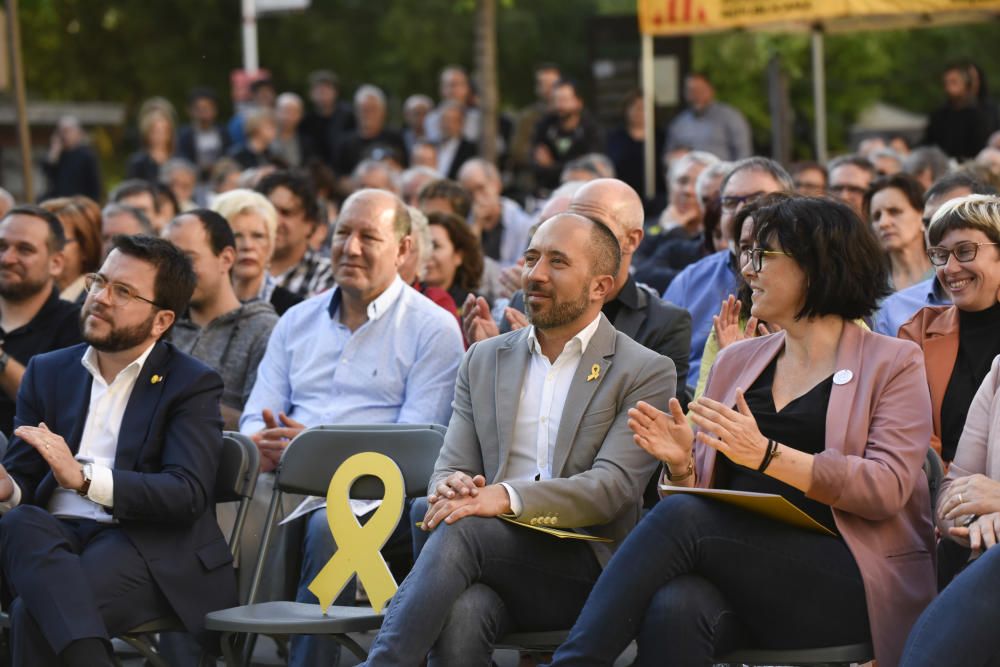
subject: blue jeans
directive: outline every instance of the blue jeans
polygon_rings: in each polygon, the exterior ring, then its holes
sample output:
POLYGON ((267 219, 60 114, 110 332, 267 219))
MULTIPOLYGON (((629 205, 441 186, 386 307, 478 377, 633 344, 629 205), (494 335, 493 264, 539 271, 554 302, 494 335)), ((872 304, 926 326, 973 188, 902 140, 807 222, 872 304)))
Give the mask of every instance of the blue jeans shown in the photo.
POLYGON ((712 665, 714 657, 738 648, 757 646, 778 649, 805 648, 864 642, 870 638, 863 583, 852 554, 839 538, 803 531, 709 499, 678 495, 662 499, 630 534, 605 568, 568 638, 553 657, 552 666, 610 666, 634 638, 638 645, 637 665, 712 665))
MULTIPOLYGON (((325 510, 318 510, 304 518, 307 523, 303 540, 303 554, 300 578, 296 594, 296 601, 317 604, 319 600, 308 590, 308 586, 333 556, 336 551, 336 545, 330 530, 325 510)), ((324 635, 293 635, 290 641, 289 652, 289 667, 312 667, 318 665, 333 667, 339 664, 341 647, 334 639, 324 635)), ((409 518, 411 501, 407 500, 398 525, 383 549, 383 554, 403 548, 408 550, 411 538, 409 518)), ((333 604, 352 606, 355 601, 356 580, 352 579, 335 600, 333 604)), ((375 512, 373 512, 360 519, 363 525, 375 512)))
POLYGON ((923 612, 910 632, 900 663, 900 667, 916 667, 938 665, 960 665, 970 667, 1000 664, 1000 593, 997 588, 1000 578, 1000 548, 992 547, 958 575, 923 612))
POLYGON ((391 601, 384 622, 365 664, 369 667, 389 665, 419 665, 426 654, 429 667, 488 667, 496 639, 509 632, 554 630, 569 627, 578 614, 601 568, 586 542, 560 539, 493 518, 467 517, 451 525, 441 524, 431 533, 414 566, 391 601))

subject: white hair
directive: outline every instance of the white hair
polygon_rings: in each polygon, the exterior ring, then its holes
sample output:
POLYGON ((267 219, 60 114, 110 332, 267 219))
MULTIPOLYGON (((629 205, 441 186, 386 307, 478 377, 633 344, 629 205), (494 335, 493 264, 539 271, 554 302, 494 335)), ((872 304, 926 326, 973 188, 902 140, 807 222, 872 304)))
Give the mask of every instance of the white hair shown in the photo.
POLYGON ((356 107, 367 97, 375 97, 384 109, 387 105, 387 101, 384 92, 377 86, 370 84, 363 84, 356 90, 353 100, 356 107))
POLYGON ((706 151, 692 151, 685 154, 670 164, 669 169, 669 180, 673 182, 694 165, 702 165, 707 168, 720 162, 719 158, 713 154, 706 151))

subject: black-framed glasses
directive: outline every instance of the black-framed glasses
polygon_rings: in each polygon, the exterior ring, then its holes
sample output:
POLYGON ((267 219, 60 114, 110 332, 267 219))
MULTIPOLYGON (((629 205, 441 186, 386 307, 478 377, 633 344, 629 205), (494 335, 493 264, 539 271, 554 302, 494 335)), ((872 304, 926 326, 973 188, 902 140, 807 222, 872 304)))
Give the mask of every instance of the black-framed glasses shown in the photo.
POLYGON ((935 246, 927 248, 926 253, 931 263, 936 266, 946 266, 950 255, 954 255, 958 262, 965 263, 973 261, 976 257, 980 246, 989 245, 1000 245, 1000 243, 978 243, 968 241, 958 243, 950 249, 942 246, 935 246))
POLYGON ((745 195, 733 195, 721 197, 721 205, 723 210, 732 211, 736 209, 741 205, 745 203, 757 199, 765 194, 762 190, 745 195))
POLYGON ((773 251, 759 248, 746 248, 741 251, 739 255, 739 261, 740 269, 749 263, 752 269, 755 273, 761 271, 763 267, 763 259, 765 255, 770 255, 791 256, 787 253, 782 251, 773 251))
POLYGON ((147 303, 159 309, 164 307, 151 300, 137 294, 135 290, 129 286, 121 283, 110 282, 104 277, 96 273, 90 273, 85 276, 85 286, 88 293, 95 296, 107 288, 112 304, 119 307, 125 306, 133 299, 139 300, 147 303))
POLYGON ((828 187, 828 192, 835 196, 845 196, 849 194, 859 196, 863 196, 867 193, 868 189, 863 187, 849 184, 841 184, 839 185, 832 185, 828 187))

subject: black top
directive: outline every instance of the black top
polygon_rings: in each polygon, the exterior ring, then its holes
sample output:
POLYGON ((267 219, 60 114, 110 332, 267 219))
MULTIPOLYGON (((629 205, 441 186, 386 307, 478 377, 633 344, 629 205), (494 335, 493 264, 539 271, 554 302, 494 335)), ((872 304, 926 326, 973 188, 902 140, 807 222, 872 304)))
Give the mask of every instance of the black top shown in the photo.
POLYGON ((959 346, 955 364, 943 398, 941 413, 941 432, 942 458, 946 461, 952 460, 964 427, 970 405, 980 385, 990 370, 992 361, 1000 352, 1000 302, 985 310, 977 312, 959 311, 959 346))
POLYGON ((314 158, 319 160, 331 168, 335 167, 335 153, 337 145, 340 139, 355 128, 355 119, 351 106, 342 100, 336 100, 332 115, 323 115, 314 109, 306 113, 297 130, 302 142, 303 156, 303 162, 307 162, 314 158))
POLYGON ((43 162, 43 166, 48 182, 48 187, 44 199, 79 195, 84 195, 96 201, 101 201, 101 182, 97 157, 93 150, 87 146, 80 146, 62 151, 56 163, 43 162))
POLYGON ((946 104, 931 113, 922 143, 926 145, 936 145, 950 156, 961 160, 974 158, 986 143, 993 129, 989 111, 978 105, 971 105, 959 108, 946 104))
POLYGON ((407 167, 407 151, 401 134, 393 130, 385 129, 374 137, 363 137, 355 131, 345 135, 338 143, 336 149, 334 170, 338 176, 349 176, 357 165, 366 157, 380 160, 384 157, 395 157, 403 167, 407 167))
POLYGON ((151 183, 155 183, 159 181, 161 164, 157 163, 147 151, 143 150, 132 154, 129 158, 126 167, 126 179, 137 178, 151 183))
MULTIPOLYGON (((82 339, 79 324, 80 305, 59 299, 59 289, 53 288, 49 298, 31 321, 21 327, 10 332, 5 332, 0 328, 3 350, 19 363, 26 366, 34 355, 59 349, 80 343, 82 339)), ((15 398, 0 390, 0 429, 9 439, 12 431, 16 405, 15 398)))
POLYGON ((551 113, 543 117, 536 126, 532 141, 534 146, 542 144, 549 148, 555 163, 548 168, 535 164, 536 179, 541 187, 551 190, 559 186, 559 179, 563 168, 568 161, 592 153, 604 152, 604 139, 600 125, 587 111, 583 111, 578 124, 571 130, 564 129, 557 114, 551 113))
MULTIPOLYGON (((645 170, 644 141, 638 141, 633 138, 625 127, 620 127, 609 133, 607 141, 607 154, 614 165, 616 177, 628 184, 645 199, 645 170)), ((665 181, 663 169, 663 160, 655 159, 655 186, 657 194, 665 193, 665 181)), ((662 156, 665 139, 665 132, 661 129, 655 133, 654 155, 662 156)))
MULTIPOLYGON (((744 395, 762 434, 788 447, 810 454, 817 454, 825 449, 826 416, 832 385, 832 375, 789 403, 780 411, 776 411, 772 391, 776 363, 774 359, 744 395)), ((836 533, 836 528, 830 506, 808 498, 801 491, 770 476, 736 464, 723 456, 718 458, 717 486, 734 490, 781 495, 815 520, 836 533)))

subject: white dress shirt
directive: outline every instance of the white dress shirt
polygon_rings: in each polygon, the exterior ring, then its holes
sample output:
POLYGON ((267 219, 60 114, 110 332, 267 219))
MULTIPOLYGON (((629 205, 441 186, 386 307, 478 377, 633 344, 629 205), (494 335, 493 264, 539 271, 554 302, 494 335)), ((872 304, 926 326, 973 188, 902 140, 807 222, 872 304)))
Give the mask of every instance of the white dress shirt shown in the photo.
MULTIPOLYGON (((599 325, 601 313, 595 319, 566 343, 562 351, 553 364, 542 352, 533 326, 529 329, 528 340, 530 358, 521 392, 508 461, 504 480, 552 479, 552 457, 569 389, 576 376, 580 361, 599 325)), ((510 485, 504 484, 510 497, 512 514, 519 516, 522 508, 520 499, 510 485)))
MULTIPOLYGON (((97 354, 93 347, 88 347, 80 362, 93 377, 88 410, 79 448, 75 458, 82 463, 91 463, 92 480, 86 499, 70 489, 57 488, 53 493, 48 505, 48 511, 56 517, 90 519, 108 524, 114 521, 110 513, 103 509, 113 507, 113 479, 112 470, 115 461, 119 434, 125 410, 139 374, 155 344, 154 342, 135 360, 119 372, 110 384, 106 383, 98 367, 97 354)), ((17 488, 15 492, 19 501, 20 492, 17 488)))

